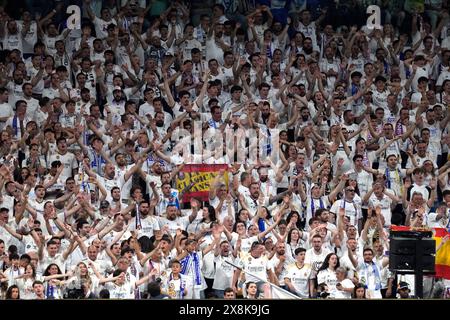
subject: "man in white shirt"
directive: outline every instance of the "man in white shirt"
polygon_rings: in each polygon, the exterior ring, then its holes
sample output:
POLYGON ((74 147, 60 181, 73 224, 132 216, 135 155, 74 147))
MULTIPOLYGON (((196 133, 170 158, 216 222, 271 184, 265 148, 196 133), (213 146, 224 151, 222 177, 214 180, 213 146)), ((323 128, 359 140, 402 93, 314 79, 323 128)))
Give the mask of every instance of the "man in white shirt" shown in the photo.
POLYGON ((258 292, 260 293, 264 291, 264 296, 268 296, 268 292, 269 288, 265 284, 269 278, 274 276, 268 261, 267 256, 263 255, 265 249, 264 245, 258 242, 254 242, 251 247, 249 254, 240 257, 239 265, 242 269, 236 269, 233 278, 232 283, 232 287, 236 292, 237 286, 237 282, 240 277, 242 270, 249 272, 253 274, 259 278, 257 278, 246 273, 245 276, 245 283, 251 282, 255 282, 258 286, 258 292))
POLYGON ((432 212, 428 213, 428 226, 431 228, 447 228, 450 226, 449 221, 449 210, 446 203, 444 202, 437 207, 436 212, 432 212))
POLYGON ((130 222, 131 225, 129 230, 135 235, 138 239, 143 236, 150 238, 154 235, 154 230, 160 230, 160 225, 159 227, 158 219, 154 216, 150 214, 150 205, 146 200, 136 205, 137 210, 136 215, 130 222))
POLYGON ((168 230, 173 238, 176 234, 178 229, 186 230, 188 225, 196 218, 198 210, 197 207, 194 207, 190 216, 178 216, 178 211, 177 207, 173 204, 168 204, 165 211, 166 213, 166 217, 159 217, 160 227, 168 226, 168 230))
POLYGON ((35 119, 36 113, 39 108, 39 101, 36 99, 32 98, 34 88, 32 84, 28 83, 24 83, 22 87, 23 91, 23 100, 27 103, 27 107, 26 116, 32 119, 35 119))
POLYGON ((223 24, 217 23, 213 28, 213 30, 210 30, 206 41, 206 60, 208 61, 212 59, 216 59, 219 63, 219 64, 223 65, 224 61, 224 52, 228 49, 230 44, 226 44, 223 40, 223 24))
POLYGON ((16 111, 14 115, 9 118, 6 122, 5 126, 10 127, 13 135, 13 139, 20 140, 26 133, 26 124, 33 120, 26 115, 27 111, 27 103, 23 100, 17 100, 15 103, 16 111))
POLYGON ((46 245, 46 250, 44 253, 44 243, 40 243, 38 254, 39 258, 39 262, 38 267, 36 271, 38 275, 42 275, 47 267, 54 262, 59 267, 62 273, 65 273, 66 267, 66 261, 70 252, 71 247, 69 246, 68 250, 62 254, 58 253, 58 245, 53 240, 49 240, 46 245))
POLYGON ((51 155, 48 163, 50 164, 54 161, 60 161, 64 168, 60 176, 60 177, 64 182, 68 178, 74 176, 77 172, 78 167, 78 163, 73 153, 68 151, 67 141, 65 137, 61 137, 57 139, 57 149, 58 147, 57 153, 51 155))
POLYGON ((329 250, 322 247, 323 243, 322 237, 318 234, 316 234, 312 239, 312 248, 307 250, 305 256, 305 264, 310 265, 312 270, 315 273, 318 271, 324 261, 325 257, 331 252, 329 250))
POLYGON ((360 259, 355 259, 349 250, 349 258, 353 265, 357 270, 358 275, 361 283, 366 285, 367 295, 369 298, 376 299, 382 299, 381 290, 381 271, 389 262, 389 257, 384 257, 380 264, 374 258, 374 254, 372 248, 366 248, 363 252, 363 257, 357 257, 360 259))
POLYGON ((338 200, 334 202, 330 211, 336 215, 334 216, 338 216, 339 212, 339 208, 345 208, 345 216, 348 216, 350 219, 350 224, 357 227, 361 230, 362 226, 362 215, 361 208, 360 204, 355 203, 355 188, 351 186, 346 186, 345 191, 343 199, 338 200))
POLYGON ((314 283, 312 280, 312 271, 311 266, 305 263, 306 249, 302 248, 296 248, 295 253, 296 261, 293 263, 287 266, 287 271, 284 280, 286 284, 290 291, 303 298, 308 298, 313 296, 314 287, 314 283))

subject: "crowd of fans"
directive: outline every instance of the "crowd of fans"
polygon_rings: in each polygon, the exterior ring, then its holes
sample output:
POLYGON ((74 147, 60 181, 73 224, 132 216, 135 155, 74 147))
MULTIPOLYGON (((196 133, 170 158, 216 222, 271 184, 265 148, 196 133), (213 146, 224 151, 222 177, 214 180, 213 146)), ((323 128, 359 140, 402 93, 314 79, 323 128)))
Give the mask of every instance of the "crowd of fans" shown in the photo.
MULTIPOLYGON (((300 298, 370 299, 414 297, 414 276, 397 274, 389 269, 389 234, 391 225, 449 228, 450 187, 448 153, 450 142, 450 20, 447 0, 399 1, 238 0, 198 1, 123 0, 37 1, 1 1, 0 14, 0 299, 112 298, 117 299, 286 298, 286 290, 300 298), (209 168, 225 165, 209 183, 207 202, 191 195, 195 181, 180 189, 176 182, 187 174, 183 169, 193 163, 209 168), (381 7, 381 28, 368 29, 366 8, 373 3, 381 7), (67 6, 79 5, 81 16, 79 28, 69 29, 67 6)), ((425 297, 446 297, 450 281, 427 276, 424 281, 425 297)))

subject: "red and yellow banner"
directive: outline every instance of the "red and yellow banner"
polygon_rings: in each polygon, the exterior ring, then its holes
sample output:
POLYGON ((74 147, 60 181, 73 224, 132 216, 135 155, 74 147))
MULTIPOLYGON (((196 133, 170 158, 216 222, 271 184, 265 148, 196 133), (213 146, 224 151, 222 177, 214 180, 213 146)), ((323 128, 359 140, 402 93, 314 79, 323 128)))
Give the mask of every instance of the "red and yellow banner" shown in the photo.
POLYGON ((435 233, 434 238, 436 241, 436 248, 440 248, 436 253, 435 267, 436 275, 434 276, 449 279, 450 279, 450 241, 448 241, 441 246, 442 239, 447 235, 449 235, 449 231, 444 228, 435 228, 435 233))
MULTIPOLYGON (((191 188, 185 192, 181 201, 184 202, 189 202, 192 197, 198 198, 203 201, 208 201, 208 197, 210 186, 214 179, 219 173, 220 170, 227 170, 229 165, 223 164, 186 164, 177 176, 177 181, 176 183, 178 191, 181 192, 191 184, 193 184, 191 188)), ((228 190, 228 175, 224 173, 224 181, 228 190)))

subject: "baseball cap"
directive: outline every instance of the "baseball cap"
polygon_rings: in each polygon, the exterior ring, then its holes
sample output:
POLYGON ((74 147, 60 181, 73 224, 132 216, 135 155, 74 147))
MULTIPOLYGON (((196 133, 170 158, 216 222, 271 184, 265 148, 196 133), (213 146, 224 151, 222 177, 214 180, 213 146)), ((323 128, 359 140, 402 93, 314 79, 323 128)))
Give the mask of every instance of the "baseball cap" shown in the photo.
POLYGON ((402 282, 399 283, 398 290, 409 289, 409 286, 407 282, 402 281, 402 282))

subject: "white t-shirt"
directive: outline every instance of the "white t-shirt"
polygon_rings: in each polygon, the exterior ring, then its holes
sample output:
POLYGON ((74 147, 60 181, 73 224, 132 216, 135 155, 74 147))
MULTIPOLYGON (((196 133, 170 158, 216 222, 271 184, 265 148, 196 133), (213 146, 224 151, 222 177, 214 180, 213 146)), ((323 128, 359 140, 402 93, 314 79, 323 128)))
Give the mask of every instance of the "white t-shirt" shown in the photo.
MULTIPOLYGON (((219 221, 222 223, 225 217, 228 216, 229 211, 228 210, 228 206, 226 201, 224 201, 221 208, 219 210, 219 221)), ((212 206, 215 208, 219 205, 220 201, 218 197, 213 197, 215 198, 209 201, 211 206, 212 206)), ((234 218, 234 211, 235 213, 233 206, 231 205, 230 213, 234 218)))
MULTIPOLYGON (((28 54, 32 54, 33 52, 33 47, 34 45, 37 41, 37 25, 35 21, 30 21, 30 26, 27 33, 26 33, 25 37, 22 38, 23 49, 23 53, 28 54)), ((17 26, 21 33, 23 29, 23 21, 17 21, 17 26)))
POLYGON ((121 189, 121 193, 122 195, 122 190, 124 186, 126 183, 124 179, 124 175, 120 176, 119 178, 109 179, 102 177, 97 174, 96 178, 103 186, 106 190, 107 191, 107 195, 106 200, 110 202, 110 204, 113 200, 111 195, 111 191, 113 187, 118 187, 121 189))
POLYGON ((54 154, 51 155, 48 164, 50 164, 54 161, 60 161, 64 167, 63 171, 61 172, 60 176, 63 181, 66 181, 67 178, 72 177, 72 170, 78 168, 78 163, 74 154, 70 152, 65 153, 67 154, 62 155, 58 153, 54 154))
POLYGON ((345 210, 345 216, 348 216, 350 219, 350 224, 354 226, 357 226, 358 221, 362 216, 361 210, 359 204, 355 203, 355 201, 351 202, 345 201, 342 199, 335 201, 330 211, 336 215, 336 217, 339 213, 339 208, 343 207, 345 210))
POLYGON ((37 274, 42 275, 47 267, 51 264, 54 263, 58 265, 62 273, 65 273, 66 267, 66 263, 62 256, 62 254, 56 254, 53 258, 49 256, 45 248, 44 250, 44 255, 43 259, 39 262, 38 267, 36 271, 37 274))
MULTIPOLYGON (((336 290, 334 293, 334 298, 337 299, 351 299, 352 295, 351 292, 349 292, 342 290, 336 290)), ((353 282, 349 279, 344 279, 344 280, 340 282, 342 287, 343 288, 350 289, 354 288, 354 286, 353 282)))
POLYGON ((310 248, 312 249, 307 250, 305 256, 305 264, 306 264, 310 265, 312 270, 314 271, 318 271, 325 259, 325 257, 331 252, 327 249, 322 248, 320 253, 318 255, 314 250, 314 248, 310 248))
POLYGON ((430 212, 429 214, 428 212, 428 217, 427 222, 428 220, 428 226, 432 228, 445 228, 449 226, 449 213, 446 214, 447 218, 444 217, 438 220, 436 220, 437 214, 436 212, 430 212))
POLYGON ((381 267, 378 263, 374 262, 372 264, 368 264, 363 261, 358 261, 358 265, 357 270, 361 283, 365 284, 367 288, 369 296, 373 298, 382 298, 380 290, 381 288, 381 267))
POLYGON ((166 224, 169 228, 169 233, 174 237, 176 234, 177 229, 186 230, 186 229, 189 224, 189 219, 188 215, 183 217, 178 217, 174 220, 169 220, 166 218, 162 217, 158 217, 159 221, 160 228, 164 227, 166 224))
POLYGON ((103 19, 96 17, 95 18, 93 22, 94 22, 97 38, 102 39, 106 38, 108 36, 107 32, 107 28, 109 24, 113 24, 117 25, 117 23, 114 18, 112 20, 108 22, 103 20, 103 19))
POLYGON ((129 230, 131 231, 135 231, 137 233, 137 237, 138 239, 143 236, 146 236, 150 238, 153 236, 155 230, 160 230, 160 228, 159 223, 157 218, 152 216, 148 216, 144 218, 141 218, 140 222, 141 224, 141 228, 137 228, 136 225, 136 217, 133 218, 130 222, 130 226, 129 230))
MULTIPOLYGON (((40 108, 38 100, 31 97, 32 98, 26 99, 24 96, 20 98, 23 100, 27 103, 26 116, 30 118, 34 119, 37 111, 40 108)), ((37 90, 33 90, 33 93, 39 93, 37 90)), ((43 80, 41 80, 42 82, 42 88, 43 90, 43 80)), ((32 77, 34 77, 34 74, 32 74, 32 77)), ((41 91, 40 93, 42 93, 42 90, 41 91)), ((35 70, 34 67, 33 70, 35 70)))
MULTIPOLYGON (((266 256, 262 256, 258 258, 254 258, 251 254, 247 254, 239 259, 239 265, 244 271, 249 272, 262 279, 266 282, 268 278, 267 275, 267 270, 270 270, 269 262, 266 256)), ((251 282, 259 282, 260 280, 250 275, 246 274, 246 283, 251 282)))
POLYGON ((135 282, 125 282, 123 285, 119 286, 112 282, 111 282, 104 284, 104 286, 110 293, 110 299, 134 299, 134 296, 135 282))
POLYGON ((5 26, 5 34, 3 38, 2 39, 3 45, 3 49, 6 50, 10 50, 17 49, 23 52, 23 43, 22 36, 19 30, 19 27, 16 34, 9 34, 8 30, 5 26))
POLYGON ((240 249, 241 255, 249 253, 251 247, 253 243, 258 241, 258 236, 252 236, 252 237, 241 239, 241 244, 240 249))
POLYGON ((172 273, 170 272, 161 277, 162 281, 161 284, 161 288, 163 293, 168 295, 171 299, 182 299, 184 295, 185 289, 188 284, 188 280, 186 276, 182 274, 179 274, 179 278, 177 279, 173 279, 172 273))
MULTIPOLYGON (((287 261, 286 259, 281 269, 281 271, 278 277, 279 284, 280 286, 284 286, 285 285, 284 278, 286 274, 287 270, 286 271, 287 261)), ((275 275, 276 275, 276 270, 279 264, 280 264, 280 259, 276 256, 278 255, 274 255, 270 261, 269 260, 269 265, 275 275)))
POLYGON ((376 197, 375 194, 372 194, 369 199, 369 205, 371 208, 375 208, 378 206, 382 207, 381 208, 381 212, 385 220, 385 226, 390 226, 391 224, 392 212, 391 207, 393 200, 386 195, 384 193, 383 196, 381 200, 376 197))
POLYGON ((287 266, 287 272, 285 278, 289 278, 291 282, 296 291, 297 295, 304 298, 309 298, 309 282, 312 277, 312 270, 310 265, 305 264, 302 268, 298 268, 295 262, 287 266))
POLYGON ((228 287, 231 287, 231 284, 234 273, 234 267, 225 262, 228 261, 234 264, 235 260, 231 253, 228 257, 220 255, 214 257, 214 260, 216 271, 212 288, 216 290, 224 290, 228 287))
POLYGON ((327 285, 328 289, 328 293, 330 294, 330 298, 334 298, 335 296, 335 292, 337 291, 336 286, 337 280, 336 276, 336 272, 329 269, 325 269, 318 272, 317 277, 317 283, 319 284, 324 283, 327 285))

